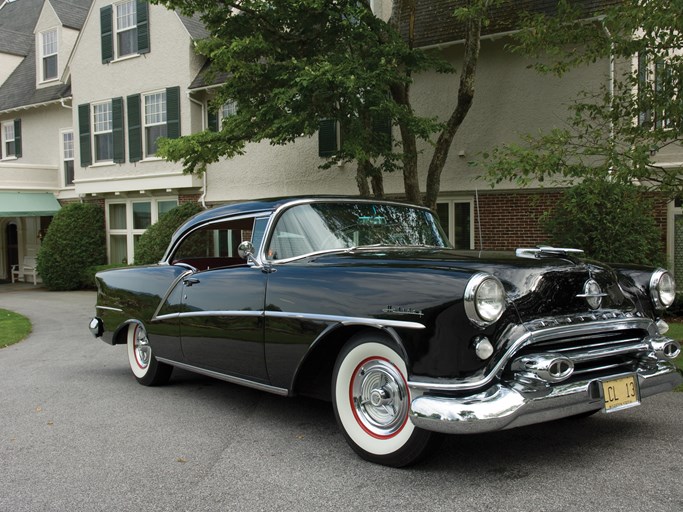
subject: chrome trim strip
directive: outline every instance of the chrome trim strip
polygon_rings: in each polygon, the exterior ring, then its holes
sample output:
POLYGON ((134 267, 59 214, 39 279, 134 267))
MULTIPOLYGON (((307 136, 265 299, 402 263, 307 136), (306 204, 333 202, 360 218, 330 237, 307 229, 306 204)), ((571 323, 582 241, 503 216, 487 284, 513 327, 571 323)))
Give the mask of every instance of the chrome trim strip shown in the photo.
POLYGON ((327 322, 339 323, 343 325, 363 325, 381 328, 386 327, 391 327, 411 329, 426 329, 425 325, 417 322, 402 321, 377 318, 348 317, 346 316, 315 314, 268 311, 266 311, 266 317, 279 318, 289 318, 327 322))
POLYGON ((635 343, 637 344, 622 345, 610 348, 607 348, 588 350, 577 349, 573 351, 568 351, 563 354, 577 364, 614 356, 632 354, 630 353, 649 352, 653 350, 647 342, 635 343))
POLYGON ((150 321, 154 321, 158 318, 158 314, 167 300, 170 295, 175 289, 178 283, 182 280, 187 276, 193 273, 192 269, 187 271, 180 274, 171 284, 164 295, 152 316, 150 321))
POLYGON ((206 369, 164 358, 156 357, 158 361, 186 370, 228 382, 259 390, 268 392, 282 396, 288 396, 289 392, 287 389, 273 386, 230 375, 225 374, 211 370, 206 369))
MULTIPOLYGON (((650 326, 656 325, 649 319, 631 319, 621 320, 609 320, 569 326, 558 326, 532 332, 527 331, 512 342, 510 346, 495 364, 470 377, 463 379, 450 379, 426 380, 412 379, 408 381, 409 388, 417 390, 456 391, 473 390, 491 384, 495 378, 518 351, 528 345, 534 343, 573 335, 580 336, 586 336, 592 332, 599 333, 609 330, 613 331, 624 330, 634 328, 650 331, 650 326)), ((502 341, 503 345, 511 340, 504 340, 502 341)))
POLYGON ((153 320, 158 321, 181 318, 202 317, 254 317, 277 318, 308 320, 319 322, 326 322, 335 323, 343 325, 362 325, 380 328, 389 327, 411 329, 426 329, 425 325, 417 322, 402 321, 377 318, 372 318, 352 317, 333 315, 312 314, 291 312, 238 310, 234 311, 226 310, 218 310, 214 311, 182 312, 156 316, 153 320))
POLYGON ((119 308, 110 307, 98 305, 96 305, 96 309, 100 309, 109 311, 122 312, 123 312, 123 310, 119 308))

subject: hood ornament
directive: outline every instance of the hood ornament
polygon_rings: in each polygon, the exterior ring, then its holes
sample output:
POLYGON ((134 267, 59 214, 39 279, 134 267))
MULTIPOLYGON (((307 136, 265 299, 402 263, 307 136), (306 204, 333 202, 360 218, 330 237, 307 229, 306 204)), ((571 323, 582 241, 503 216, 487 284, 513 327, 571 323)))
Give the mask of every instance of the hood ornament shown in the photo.
POLYGON ((589 307, 594 310, 600 308, 602 301, 603 297, 607 297, 609 294, 602 292, 600 285, 593 279, 590 279, 585 282, 583 289, 583 293, 576 295, 576 297, 581 298, 585 298, 587 302, 589 307))

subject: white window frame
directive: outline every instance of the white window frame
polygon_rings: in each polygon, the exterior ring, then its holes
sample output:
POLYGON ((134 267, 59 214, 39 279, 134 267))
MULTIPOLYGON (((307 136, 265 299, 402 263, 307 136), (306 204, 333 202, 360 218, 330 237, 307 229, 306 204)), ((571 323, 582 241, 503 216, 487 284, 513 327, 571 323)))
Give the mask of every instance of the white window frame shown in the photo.
POLYGON ((131 56, 135 56, 139 55, 137 44, 137 5, 136 0, 128 0, 113 4, 114 39, 113 43, 115 59, 123 59, 131 56), (131 32, 134 31, 135 50, 127 53, 122 53, 119 36, 125 32, 131 32), (130 6, 132 10, 121 15, 120 10, 125 8, 125 6, 130 6), (130 17, 132 20, 132 24, 123 26, 123 21, 130 17))
POLYGON ((219 126, 225 118, 233 116, 237 114, 237 103, 234 101, 230 101, 225 103, 221 106, 220 113, 219 126))
POLYGON ((109 163, 113 162, 113 105, 112 100, 106 100, 108 101, 93 103, 91 107, 92 139, 93 156, 92 156, 93 164, 109 163), (109 134, 111 139, 111 158, 105 159, 98 159, 98 152, 97 137, 109 134), (107 105, 109 105, 108 118, 98 120, 98 108, 107 105), (108 129, 101 129, 104 124, 108 125, 108 129))
POLYGON ((111 247, 111 236, 126 236, 126 262, 131 265, 134 261, 135 241, 135 237, 142 235, 147 229, 134 228, 133 204, 146 203, 150 203, 151 213, 151 222, 150 226, 155 224, 159 219, 159 207, 157 203, 167 201, 175 201, 177 206, 180 204, 177 196, 161 196, 157 197, 149 197, 130 199, 114 199, 105 201, 106 235, 108 263, 122 263, 120 262, 112 262, 111 247), (110 205, 121 204, 126 205, 126 229, 111 229, 110 214, 110 205))
POLYGON ((1 157, 2 160, 7 160, 16 159, 16 138, 14 120, 2 123, 0 130, 1 130, 0 136, 2 140, 1 157), (10 142, 14 142, 14 152, 10 155, 7 150, 7 146, 10 142), (7 136, 11 129, 11 138, 7 136))
POLYGON ((40 48, 40 62, 39 83, 45 83, 55 81, 59 79, 59 32, 57 28, 53 28, 40 33, 39 50, 40 48), (55 67, 55 75, 51 77, 46 77, 46 59, 51 57, 55 57, 56 64, 55 67), (51 41, 46 41, 47 37, 53 35, 55 38, 51 41), (45 45, 49 45, 47 49, 45 45))
POLYGON ((461 197, 459 198, 446 198, 437 200, 437 204, 444 204, 448 205, 448 229, 446 234, 450 242, 453 244, 455 243, 455 225, 456 227, 455 211, 454 204, 469 204, 469 234, 469 249, 471 250, 475 248, 475 203, 474 198, 468 197, 461 197))
MULTIPOLYGON (((167 125, 167 116, 168 112, 166 90, 164 89, 142 94, 142 109, 143 141, 143 151, 144 159, 160 159, 156 156, 156 152, 151 152, 151 146, 148 135, 148 129, 162 126, 165 128, 167 125), (163 98, 161 102, 150 103, 148 109, 148 100, 157 97, 163 98), (159 109, 152 109, 152 105, 160 105, 159 109)), ((158 136, 166 136, 166 129, 164 133, 158 136)))
POLYGON ((76 187, 74 183, 68 183, 67 176, 67 167, 66 162, 72 162, 73 164, 74 174, 75 172, 75 146, 74 131, 71 129, 64 129, 60 131, 61 164, 62 173, 61 173, 63 185, 64 188, 71 188, 76 187), (70 136, 71 142, 67 141, 67 136, 70 136))

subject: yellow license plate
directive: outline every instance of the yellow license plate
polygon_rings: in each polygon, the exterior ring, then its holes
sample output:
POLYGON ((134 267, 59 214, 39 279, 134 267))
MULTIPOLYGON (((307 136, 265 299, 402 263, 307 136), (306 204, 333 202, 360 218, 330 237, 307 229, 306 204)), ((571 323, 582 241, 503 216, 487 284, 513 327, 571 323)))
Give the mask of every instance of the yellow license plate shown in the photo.
POLYGON ((640 399, 638 381, 636 377, 632 375, 608 381, 602 381, 602 385, 604 397, 604 404, 605 412, 611 412, 622 409, 639 405, 640 399))

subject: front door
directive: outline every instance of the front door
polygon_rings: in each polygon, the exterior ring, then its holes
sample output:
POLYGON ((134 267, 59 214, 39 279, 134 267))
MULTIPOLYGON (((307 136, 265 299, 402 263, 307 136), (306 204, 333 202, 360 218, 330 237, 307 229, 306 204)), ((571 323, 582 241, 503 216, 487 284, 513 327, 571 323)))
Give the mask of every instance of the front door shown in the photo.
POLYGON ((7 258, 7 266, 5 270, 5 274, 10 280, 11 276, 10 272, 12 265, 17 265, 19 261, 18 240, 17 224, 11 223, 6 226, 6 236, 7 258))
POLYGON ((183 304, 181 318, 181 343, 183 354, 188 364, 223 373, 268 383, 264 355, 264 320, 263 316, 267 275, 259 269, 246 265, 207 270, 188 275, 183 281, 183 304))

